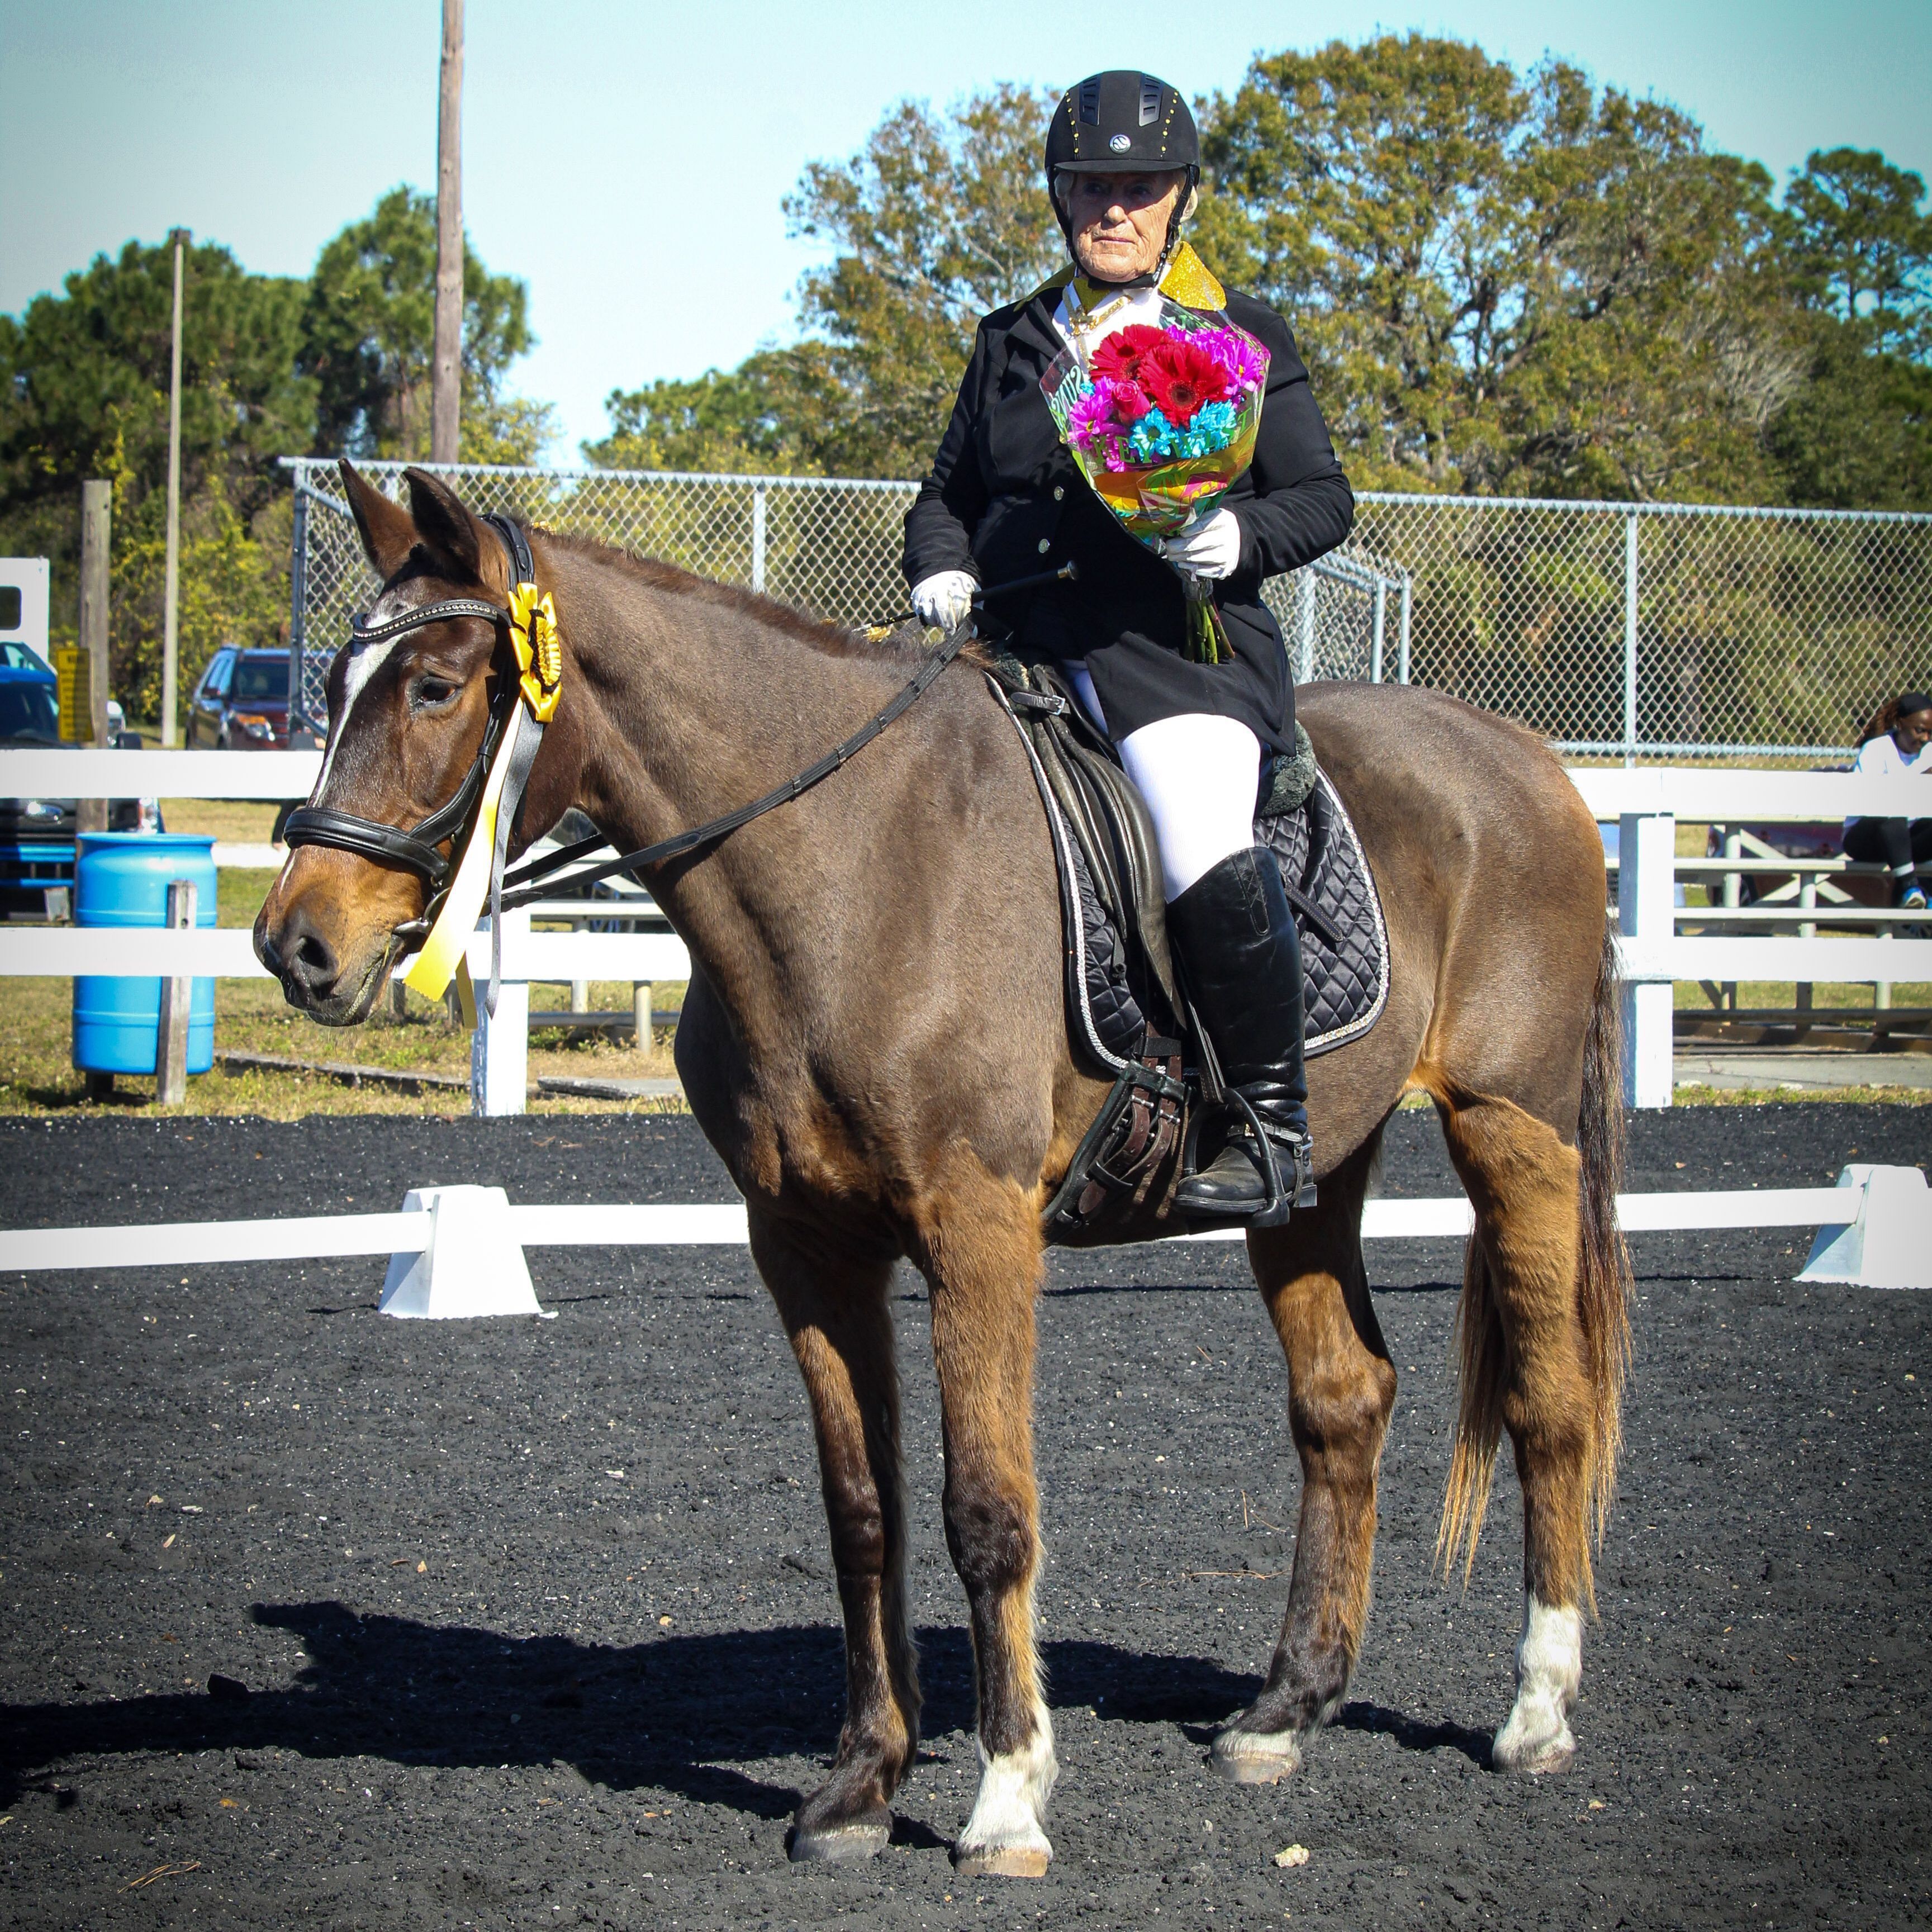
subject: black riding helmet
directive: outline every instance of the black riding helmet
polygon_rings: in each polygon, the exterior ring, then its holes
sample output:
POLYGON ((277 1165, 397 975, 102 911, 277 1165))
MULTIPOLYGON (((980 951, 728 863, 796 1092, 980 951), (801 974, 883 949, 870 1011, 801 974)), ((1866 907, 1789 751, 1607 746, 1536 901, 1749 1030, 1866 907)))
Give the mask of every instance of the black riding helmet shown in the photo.
POLYGON ((1045 145, 1044 165, 1048 197, 1064 235, 1072 240, 1069 218, 1054 190, 1055 178, 1063 172, 1121 173, 1140 170, 1185 170, 1186 181, 1162 253, 1163 263, 1173 246, 1199 178, 1199 137, 1191 110, 1178 91, 1154 76, 1130 70, 1110 70, 1088 76, 1064 96, 1052 116, 1045 145))

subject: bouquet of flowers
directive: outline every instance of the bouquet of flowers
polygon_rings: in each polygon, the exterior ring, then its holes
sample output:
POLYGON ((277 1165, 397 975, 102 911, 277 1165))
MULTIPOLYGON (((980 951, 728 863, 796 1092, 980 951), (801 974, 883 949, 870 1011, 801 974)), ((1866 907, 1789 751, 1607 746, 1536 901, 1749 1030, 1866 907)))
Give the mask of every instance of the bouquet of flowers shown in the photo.
MULTIPOLYGON (((1063 352, 1042 380, 1050 411, 1084 477, 1130 534, 1164 554, 1164 539, 1214 514, 1226 489, 1251 460, 1260 419, 1270 358, 1264 346, 1222 316, 1207 316, 1164 297, 1160 325, 1136 324, 1063 352)), ((1232 654, 1210 591, 1198 576, 1181 572, 1188 608, 1187 656, 1197 662, 1226 662, 1232 654)))

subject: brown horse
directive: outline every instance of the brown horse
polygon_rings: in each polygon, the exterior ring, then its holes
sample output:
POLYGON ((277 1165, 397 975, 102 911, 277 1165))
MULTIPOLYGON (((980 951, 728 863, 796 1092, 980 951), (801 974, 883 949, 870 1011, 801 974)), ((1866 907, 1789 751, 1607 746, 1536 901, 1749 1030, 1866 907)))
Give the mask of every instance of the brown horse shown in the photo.
MULTIPOLYGON (((915 1750, 921 1697, 905 1601, 906 1514, 889 1278, 902 1256, 926 1277, 944 1423, 945 1533, 970 1608, 983 1775, 955 1857, 970 1871, 1037 1875, 1052 1856, 1042 1822, 1056 1767, 1034 1637, 1033 1588, 1040 1551, 1030 1420, 1042 1209, 1106 1090, 1073 1059, 1063 1005, 1060 917, 1048 829, 1018 737, 971 662, 957 662, 866 752, 796 802, 656 872, 651 885, 693 960, 675 1054, 692 1109, 747 1201, 752 1254, 790 1338, 809 1395, 844 1627, 848 1702, 832 1775, 799 1806, 793 1857, 863 1857, 887 1842, 890 1801, 915 1750)), ((1380 1022, 1310 1069, 1319 1204, 1247 1245, 1288 1366, 1289 1423, 1304 1476, 1292 1585, 1264 1687, 1215 1740, 1214 1762, 1240 1781, 1278 1780, 1341 1702, 1366 1618, 1379 1454, 1396 1386, 1362 1263, 1360 1217, 1385 1119, 1406 1091, 1431 1096, 1476 1213, 1461 1302, 1462 1408, 1440 1553, 1473 1552, 1502 1430, 1510 1432, 1523 1494, 1526 1604, 1514 1706, 1493 1743, 1499 1768, 1550 1772, 1568 1760, 1592 1544, 1610 1499, 1627 1340, 1628 1268, 1612 1218, 1619 1151, 1616 995, 1597 830, 1556 760, 1525 731, 1423 689, 1329 684, 1300 694, 1300 716, 1364 842, 1388 913, 1393 985, 1380 1022)), ((531 532, 538 580, 554 597, 564 644, 563 694, 526 794, 525 830, 539 833, 574 804, 624 850, 698 824, 779 784, 882 707, 917 661, 908 645, 872 645, 753 596, 583 541, 531 532)), ((508 654, 488 621, 456 615, 338 658, 318 802, 393 825, 412 826, 451 796, 476 755, 508 654)), ((355 1024, 369 1012, 424 897, 416 874, 311 846, 293 853, 257 920, 255 946, 295 1005, 330 1024, 355 1024)), ((498 540, 433 476, 412 470, 405 509, 343 468, 368 557, 384 581, 374 620, 454 596, 502 602, 507 572, 498 540)))

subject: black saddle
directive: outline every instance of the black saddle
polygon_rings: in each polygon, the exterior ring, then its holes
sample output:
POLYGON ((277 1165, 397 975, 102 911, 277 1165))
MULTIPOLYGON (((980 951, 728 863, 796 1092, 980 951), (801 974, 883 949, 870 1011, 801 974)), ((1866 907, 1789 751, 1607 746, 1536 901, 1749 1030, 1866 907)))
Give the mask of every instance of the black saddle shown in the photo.
MULTIPOLYGON (((1065 1238, 1091 1229, 1130 1197, 1136 1209, 1147 1204, 1156 1166, 1171 1167, 1190 1097, 1190 1018, 1177 986, 1166 931, 1162 877, 1151 817, 1109 740, 1093 723, 1054 666, 998 658, 988 679, 1020 730, 1050 823, 1060 875, 1070 1035, 1082 1059, 1117 1084, 1047 1216, 1048 1236, 1065 1238)), ((1274 851, 1298 929, 1304 964, 1306 1055, 1315 1058, 1366 1034, 1384 1009, 1389 986, 1389 946, 1378 895, 1347 810, 1298 724, 1296 752, 1264 767, 1255 822, 1255 841, 1274 851)))

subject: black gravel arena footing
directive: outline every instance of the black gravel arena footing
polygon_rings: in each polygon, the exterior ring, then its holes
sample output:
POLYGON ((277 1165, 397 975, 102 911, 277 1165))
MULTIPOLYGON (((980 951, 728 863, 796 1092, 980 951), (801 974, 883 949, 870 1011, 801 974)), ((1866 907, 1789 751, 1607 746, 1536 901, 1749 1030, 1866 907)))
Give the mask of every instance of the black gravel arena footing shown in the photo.
MULTIPOLYGON (((862 1869, 788 1866, 787 1820, 834 1748, 843 1685, 834 1596, 802 1390, 770 1305, 740 1250, 535 1250, 532 1271, 554 1320, 424 1324, 378 1318, 379 1261, 0 1276, 8 1527, 0 1559, 0 1919, 14 1927, 821 1926, 1898 1926, 1932 1916, 1928 1738, 1932 1296, 1798 1286, 1802 1234, 1637 1236, 1637 1348, 1620 1496, 1599 1568, 1570 1772, 1520 1781, 1488 1769, 1488 1738, 1510 1706, 1521 1542, 1508 1457, 1471 1586, 1430 1574, 1454 1412, 1448 1357, 1460 1256, 1449 1241, 1375 1244, 1370 1263, 1402 1385, 1384 1465, 1376 1604, 1348 1702, 1296 1778, 1274 1789, 1231 1788, 1204 1762, 1213 1727, 1255 1690, 1284 1604, 1298 1492, 1280 1358, 1233 1246, 1055 1257, 1041 1312, 1037 1419, 1046 1548, 1040 1610, 1062 1776, 1048 1822, 1057 1857, 1046 1880, 957 1882, 947 1856, 976 1785, 970 1651, 939 1522, 940 1464, 923 1286, 908 1270, 898 1288, 926 1731, 887 1851, 862 1869)), ((617 1118, 450 1123, 388 1118, 0 1123, 0 1226, 55 1225, 393 1210, 410 1184, 492 1181, 522 1202, 723 1199, 729 1189, 688 1119, 617 1118)), ((1923 1163, 1932 1114, 1910 1109, 1795 1105, 1649 1115, 1634 1129, 1633 1188, 1817 1186, 1851 1159, 1923 1163)), ((1388 1191, 1428 1196, 1452 1186, 1432 1120, 1407 1113, 1391 1129, 1388 1191)))

